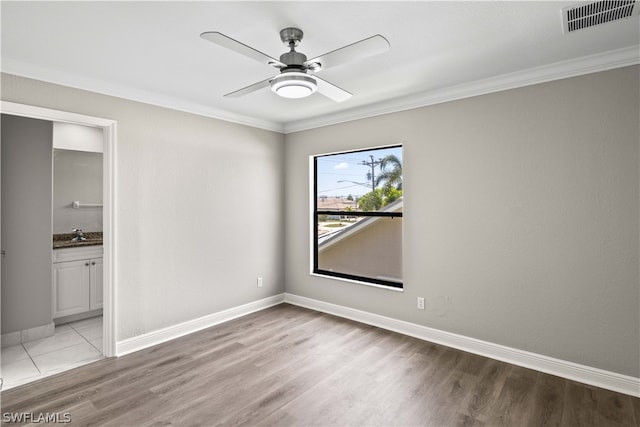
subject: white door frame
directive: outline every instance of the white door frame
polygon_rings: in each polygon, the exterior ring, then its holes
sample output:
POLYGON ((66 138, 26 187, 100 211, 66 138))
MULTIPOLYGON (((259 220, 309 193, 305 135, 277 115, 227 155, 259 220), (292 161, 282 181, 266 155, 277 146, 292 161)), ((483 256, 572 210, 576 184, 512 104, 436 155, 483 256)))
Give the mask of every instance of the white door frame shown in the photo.
POLYGON ((115 302, 116 298, 116 243, 115 238, 116 232, 116 161, 117 121, 89 116, 68 112, 9 102, 0 101, 0 112, 4 114, 27 117, 57 122, 63 122, 95 127, 103 129, 104 141, 103 164, 103 235, 104 265, 103 340, 105 356, 110 357, 115 356, 116 325, 117 321, 115 302))

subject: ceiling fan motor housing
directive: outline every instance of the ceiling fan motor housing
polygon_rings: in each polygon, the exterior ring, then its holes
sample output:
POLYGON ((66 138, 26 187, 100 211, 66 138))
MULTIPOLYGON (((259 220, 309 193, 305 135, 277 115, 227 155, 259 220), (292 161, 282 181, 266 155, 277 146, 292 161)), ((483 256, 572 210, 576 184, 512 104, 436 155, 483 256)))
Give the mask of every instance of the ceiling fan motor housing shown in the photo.
POLYGON ((294 65, 298 65, 302 66, 303 63, 307 60, 307 56, 302 53, 292 50, 292 51, 285 53, 280 56, 280 62, 288 65, 289 66, 294 65))

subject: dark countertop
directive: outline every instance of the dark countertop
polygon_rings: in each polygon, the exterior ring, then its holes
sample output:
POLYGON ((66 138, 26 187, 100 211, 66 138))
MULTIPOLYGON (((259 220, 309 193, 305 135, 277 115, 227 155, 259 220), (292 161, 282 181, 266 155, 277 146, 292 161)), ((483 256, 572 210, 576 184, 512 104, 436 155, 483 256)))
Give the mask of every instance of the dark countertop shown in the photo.
POLYGON ((75 237, 75 233, 57 234, 53 234, 53 249, 67 248, 78 247, 90 246, 103 245, 103 232, 85 232, 84 235, 87 240, 85 241, 78 242, 71 240, 75 237))

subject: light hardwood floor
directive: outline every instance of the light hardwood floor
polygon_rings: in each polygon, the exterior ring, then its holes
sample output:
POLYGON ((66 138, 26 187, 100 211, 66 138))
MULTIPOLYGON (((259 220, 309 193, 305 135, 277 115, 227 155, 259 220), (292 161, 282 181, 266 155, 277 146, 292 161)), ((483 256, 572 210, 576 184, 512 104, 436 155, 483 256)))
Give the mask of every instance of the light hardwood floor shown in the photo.
POLYGON ((416 426, 549 425, 632 426, 640 424, 640 399, 574 382, 347 320, 286 304, 282 304, 206 330, 119 358, 107 359, 2 393, 2 414, 17 413, 70 415, 71 425, 156 426, 264 425, 269 426, 309 425, 336 426, 416 426))

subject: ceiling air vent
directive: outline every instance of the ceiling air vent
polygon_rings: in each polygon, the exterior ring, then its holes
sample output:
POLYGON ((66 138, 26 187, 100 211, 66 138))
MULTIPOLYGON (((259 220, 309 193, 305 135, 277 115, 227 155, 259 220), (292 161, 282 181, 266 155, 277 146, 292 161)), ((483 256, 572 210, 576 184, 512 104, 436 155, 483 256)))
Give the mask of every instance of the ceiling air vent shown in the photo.
POLYGON ((635 0, 606 0, 583 4, 584 5, 570 7, 563 9, 563 22, 564 32, 568 33, 601 24, 621 19, 630 17, 638 13, 639 7, 635 0))

